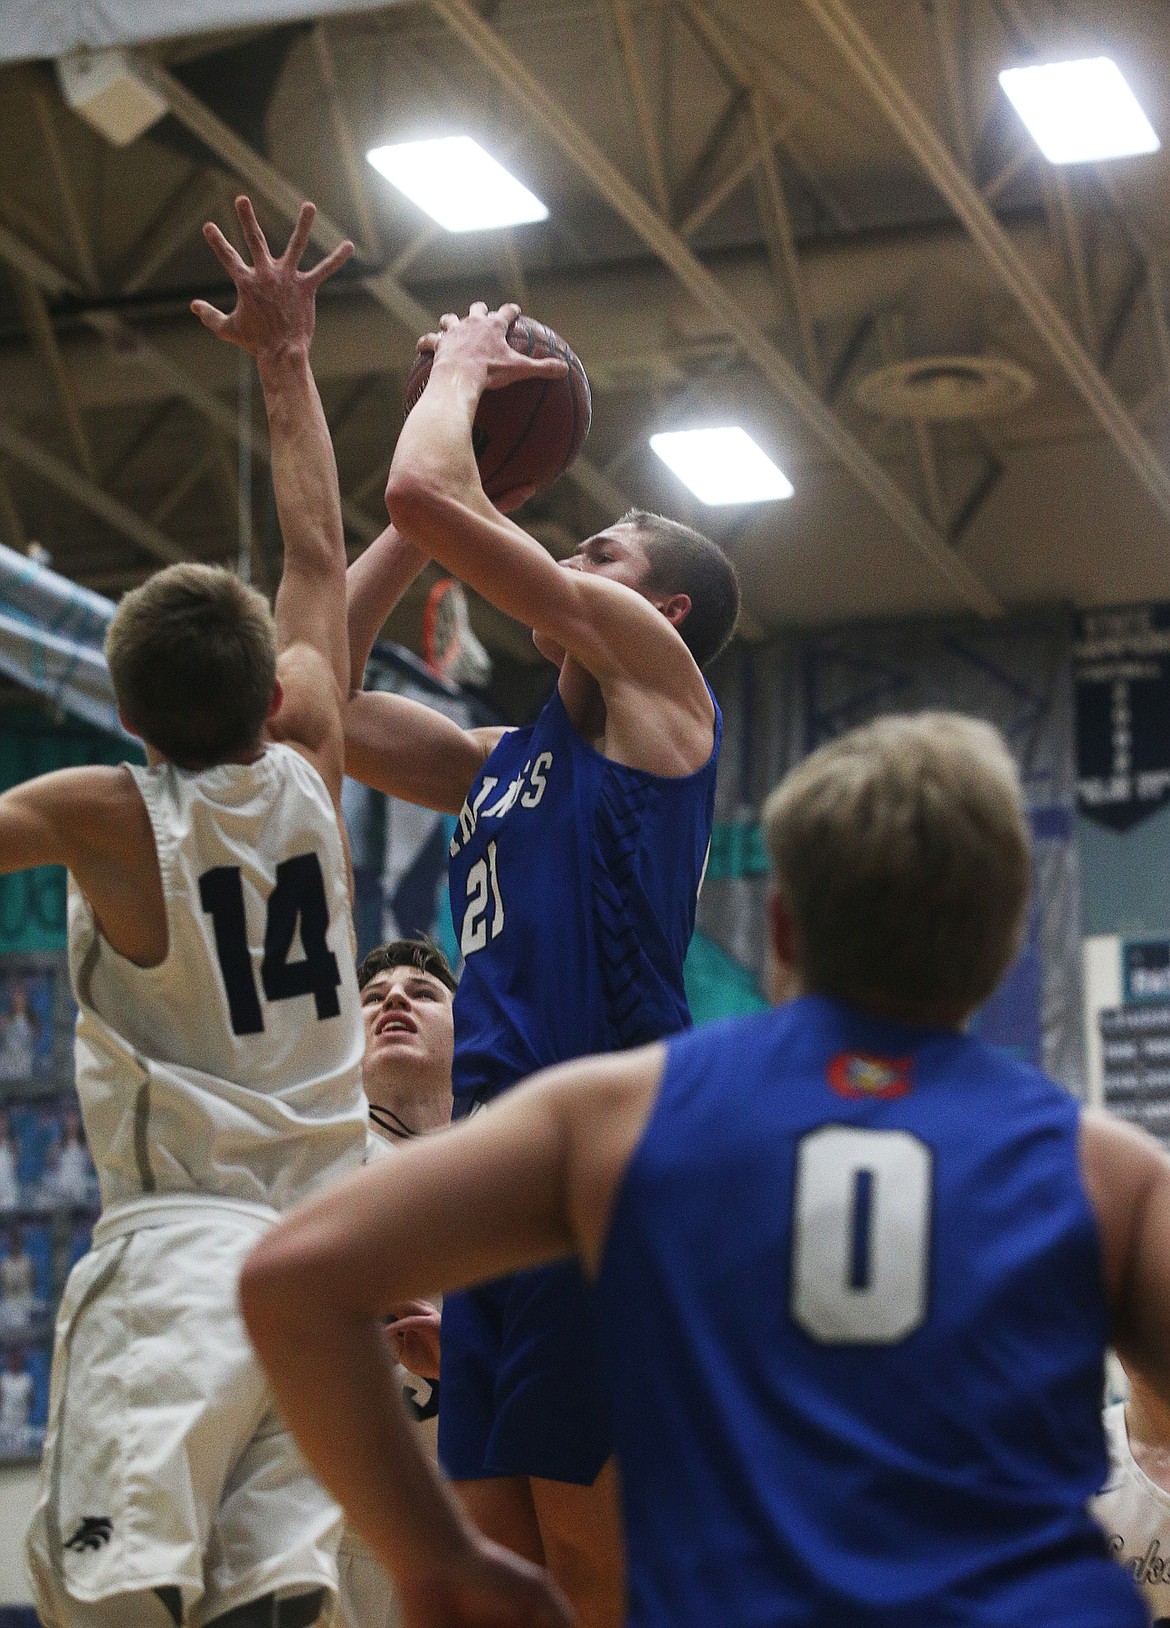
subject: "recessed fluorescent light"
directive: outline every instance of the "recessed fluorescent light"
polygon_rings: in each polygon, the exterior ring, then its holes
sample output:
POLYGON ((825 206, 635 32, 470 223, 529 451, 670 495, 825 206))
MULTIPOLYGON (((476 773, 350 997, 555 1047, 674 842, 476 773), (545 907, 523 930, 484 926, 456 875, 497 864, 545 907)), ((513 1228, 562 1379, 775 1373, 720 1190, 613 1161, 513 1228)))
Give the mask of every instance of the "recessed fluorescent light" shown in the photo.
POLYGON ((655 434, 650 439, 651 448, 701 501, 709 506, 765 502, 791 498, 795 487, 741 427, 727 427, 655 434))
POLYGON ((1157 151, 1161 143, 1115 62, 1103 57, 1007 70, 999 74, 999 82, 1046 158, 1054 164, 1092 162, 1157 151))
POLYGON ((452 233, 489 229, 545 220, 549 213, 547 207, 470 137, 460 136, 378 147, 366 153, 368 161, 389 181, 441 225, 452 233))

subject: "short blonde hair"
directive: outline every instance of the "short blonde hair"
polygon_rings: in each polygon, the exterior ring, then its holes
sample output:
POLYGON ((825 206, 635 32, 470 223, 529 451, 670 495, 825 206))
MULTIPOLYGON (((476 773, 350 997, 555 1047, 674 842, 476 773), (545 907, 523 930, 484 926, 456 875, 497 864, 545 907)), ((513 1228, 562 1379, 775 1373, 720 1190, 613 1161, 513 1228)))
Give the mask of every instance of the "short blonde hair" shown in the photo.
POLYGON ((259 745, 276 681, 276 635, 272 616, 265 598, 224 568, 185 562, 158 572, 121 600, 106 634, 105 653, 119 707, 131 728, 165 757, 184 767, 205 768, 259 745))
POLYGON ((808 989, 866 1004, 889 1004, 899 1009, 971 1011, 992 993, 1019 950, 1027 918, 1031 868, 1029 831, 1018 772, 1001 735, 988 724, 949 712, 882 718, 823 746, 794 769, 769 797, 764 814, 765 837, 777 885, 793 917, 799 970, 808 989))

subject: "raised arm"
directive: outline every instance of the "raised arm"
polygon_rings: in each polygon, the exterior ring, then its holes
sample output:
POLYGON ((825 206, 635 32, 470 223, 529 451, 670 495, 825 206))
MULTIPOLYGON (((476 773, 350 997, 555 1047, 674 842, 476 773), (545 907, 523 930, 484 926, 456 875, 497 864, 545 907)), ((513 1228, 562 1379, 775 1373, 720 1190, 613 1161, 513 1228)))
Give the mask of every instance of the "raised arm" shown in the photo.
POLYGON ((663 613, 636 591, 598 575, 562 569, 537 542, 493 507, 483 490, 472 448, 471 428, 482 392, 527 377, 564 373, 563 361, 535 361, 512 350, 504 336, 519 308, 508 304, 494 314, 478 303, 466 320, 444 317, 444 331, 419 342, 435 346, 435 359, 426 389, 406 420, 396 448, 385 496, 391 518, 405 537, 502 610, 568 652, 597 679, 607 696, 620 685, 703 709, 710 720, 710 704, 702 678, 682 640, 663 613))
POLYGON ((406 698, 361 688, 367 659, 380 626, 429 558, 411 545, 390 524, 348 569, 347 590, 350 661, 350 689, 345 715, 346 771, 355 779, 389 795, 445 812, 458 813, 474 778, 502 731, 463 728, 437 710, 406 698))
POLYGON ((342 773, 341 710, 350 684, 345 602, 346 561, 337 474, 329 432, 309 362, 317 289, 350 256, 352 244, 342 244, 309 272, 298 271, 316 213, 313 204, 304 204, 284 254, 273 259, 249 201, 241 196, 235 206, 253 262, 249 267, 212 222, 205 229, 206 239, 236 287, 238 300, 230 316, 199 300, 191 308, 214 334, 256 357, 270 428, 273 482, 284 545, 284 565, 274 607, 284 700, 272 732, 307 752, 338 796, 342 773))
POLYGON ((360 691, 371 649, 384 622, 428 562, 428 556, 407 542, 391 523, 356 559, 347 571, 346 592, 350 664, 349 687, 351 692, 360 691))

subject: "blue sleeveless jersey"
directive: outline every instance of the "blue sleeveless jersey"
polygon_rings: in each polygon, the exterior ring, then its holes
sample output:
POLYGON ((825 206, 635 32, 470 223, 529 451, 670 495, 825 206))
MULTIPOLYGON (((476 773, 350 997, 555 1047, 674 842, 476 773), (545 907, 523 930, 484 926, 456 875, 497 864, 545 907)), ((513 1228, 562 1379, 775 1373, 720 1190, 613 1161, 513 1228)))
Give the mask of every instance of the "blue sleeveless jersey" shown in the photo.
POLYGON ((541 1067, 587 1054, 622 1049, 690 1027, 682 967, 694 926, 697 896, 710 840, 722 720, 716 704, 714 747, 709 761, 691 776, 667 778, 613 763, 586 744, 575 730, 556 690, 533 726, 505 734, 471 787, 450 846, 450 891, 455 930, 465 962, 454 1006, 456 1045, 453 1081, 456 1099, 486 1099, 541 1067))
POLYGON ((595 1293, 626 1510, 631 1628, 772 1628, 793 1623, 824 1628, 930 1628, 959 1623, 1033 1628, 1137 1628, 1146 1618, 1128 1576, 1110 1560, 1085 1503, 1107 1476, 1100 1412, 1107 1323, 1096 1223, 1079 1176, 1077 1104, 1046 1078, 971 1038, 881 1024, 830 1000, 810 996, 777 1011, 706 1028, 670 1041, 660 1095, 620 1189, 595 1293))

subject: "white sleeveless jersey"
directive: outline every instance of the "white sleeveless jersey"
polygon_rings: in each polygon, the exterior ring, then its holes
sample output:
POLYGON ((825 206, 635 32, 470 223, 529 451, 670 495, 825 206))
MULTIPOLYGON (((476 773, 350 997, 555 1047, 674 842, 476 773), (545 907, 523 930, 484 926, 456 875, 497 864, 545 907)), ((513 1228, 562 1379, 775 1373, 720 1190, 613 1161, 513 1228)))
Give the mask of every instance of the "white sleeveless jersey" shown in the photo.
POLYGON ((1131 1573, 1148 1605, 1155 1626, 1170 1622, 1170 1494, 1150 1479, 1135 1462, 1129 1444, 1123 1403, 1117 1403, 1105 1409, 1104 1422, 1111 1469, 1108 1481, 1089 1507, 1104 1530, 1111 1554, 1131 1573))
POLYGON ((332 801, 320 776, 299 753, 272 743, 254 764, 224 764, 206 771, 131 767, 154 828, 169 934, 167 959, 143 970, 115 952, 98 930, 89 902, 69 881, 69 964, 78 1010, 76 1045, 77 1084, 90 1152, 99 1173, 103 1208, 147 1195, 200 1194, 284 1210, 317 1186, 361 1165, 368 1111, 360 1079, 364 1037, 356 979, 347 863, 332 801))

